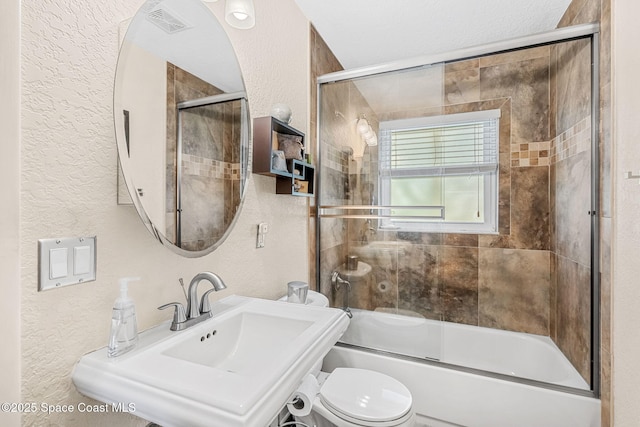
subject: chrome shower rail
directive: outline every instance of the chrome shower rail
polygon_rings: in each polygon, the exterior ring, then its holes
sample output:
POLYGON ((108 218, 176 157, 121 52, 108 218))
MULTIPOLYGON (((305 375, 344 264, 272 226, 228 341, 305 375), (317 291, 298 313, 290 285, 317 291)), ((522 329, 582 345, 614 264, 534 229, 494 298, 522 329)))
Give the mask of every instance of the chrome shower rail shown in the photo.
POLYGON ((438 54, 428 55, 397 61, 330 73, 317 77, 317 84, 335 82, 389 72, 419 67, 426 67, 441 63, 465 60, 488 55, 552 44, 593 36, 599 32, 599 23, 593 23, 573 26, 521 37, 451 51, 438 54))
POLYGON ((322 218, 360 219, 391 219, 400 220, 398 219, 414 220, 445 219, 445 207, 440 205, 436 206, 390 206, 368 205, 323 205, 319 207, 319 216, 322 218), (425 210, 438 210, 440 213, 436 215, 392 215, 390 212, 383 215, 374 215, 372 211, 391 211, 392 209, 425 210), (353 211, 356 210, 369 210, 371 214, 365 214, 329 213, 329 211, 353 211))

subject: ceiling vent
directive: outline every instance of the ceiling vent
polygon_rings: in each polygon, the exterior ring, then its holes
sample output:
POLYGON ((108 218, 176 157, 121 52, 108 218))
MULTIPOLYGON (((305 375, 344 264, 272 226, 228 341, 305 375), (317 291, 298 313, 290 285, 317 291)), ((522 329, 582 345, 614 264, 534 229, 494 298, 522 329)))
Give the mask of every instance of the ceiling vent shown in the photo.
POLYGON ((191 26, 178 17, 175 13, 169 11, 165 8, 160 8, 150 11, 147 15, 147 19, 162 29, 169 34, 171 34, 190 28, 191 26))
POLYGON ((159 4, 163 2, 165 0, 147 0, 140 8, 142 12, 148 13, 156 8, 159 4))

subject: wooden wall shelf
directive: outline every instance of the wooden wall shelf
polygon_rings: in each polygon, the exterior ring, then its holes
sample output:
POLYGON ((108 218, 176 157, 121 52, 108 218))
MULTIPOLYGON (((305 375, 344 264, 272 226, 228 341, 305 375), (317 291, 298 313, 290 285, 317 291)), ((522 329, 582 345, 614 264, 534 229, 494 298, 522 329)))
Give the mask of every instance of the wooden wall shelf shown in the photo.
POLYGON ((307 161, 305 139, 304 133, 273 117, 268 116, 253 119, 253 173, 276 177, 276 193, 312 197, 314 192, 315 168, 307 161), (289 143, 296 140, 300 142, 299 158, 288 158, 284 161, 274 162, 274 157, 284 151, 282 145, 285 140, 289 143))

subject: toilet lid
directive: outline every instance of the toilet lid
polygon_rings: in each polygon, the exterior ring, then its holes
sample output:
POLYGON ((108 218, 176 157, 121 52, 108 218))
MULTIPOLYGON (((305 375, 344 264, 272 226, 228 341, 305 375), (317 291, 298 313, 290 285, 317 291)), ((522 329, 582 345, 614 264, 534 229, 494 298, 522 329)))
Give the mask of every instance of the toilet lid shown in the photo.
POLYGON ((358 420, 370 422, 380 422, 396 420, 404 416, 410 411, 412 404, 412 397, 408 389, 403 384, 391 377, 374 371, 351 368, 337 368, 329 376, 319 391, 321 400, 330 411, 339 416, 341 415, 358 420))

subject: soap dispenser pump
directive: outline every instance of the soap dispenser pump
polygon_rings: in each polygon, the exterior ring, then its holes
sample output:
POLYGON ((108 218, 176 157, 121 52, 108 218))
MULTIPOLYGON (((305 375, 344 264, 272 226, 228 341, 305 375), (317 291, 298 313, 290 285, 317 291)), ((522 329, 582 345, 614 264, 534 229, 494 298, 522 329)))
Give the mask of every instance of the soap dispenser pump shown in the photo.
POLYGON ((120 295, 115 301, 112 313, 111 329, 108 350, 108 357, 117 357, 133 349, 137 342, 138 338, 137 326, 134 302, 127 296, 128 286, 130 282, 139 280, 139 278, 129 277, 119 279, 120 295))

